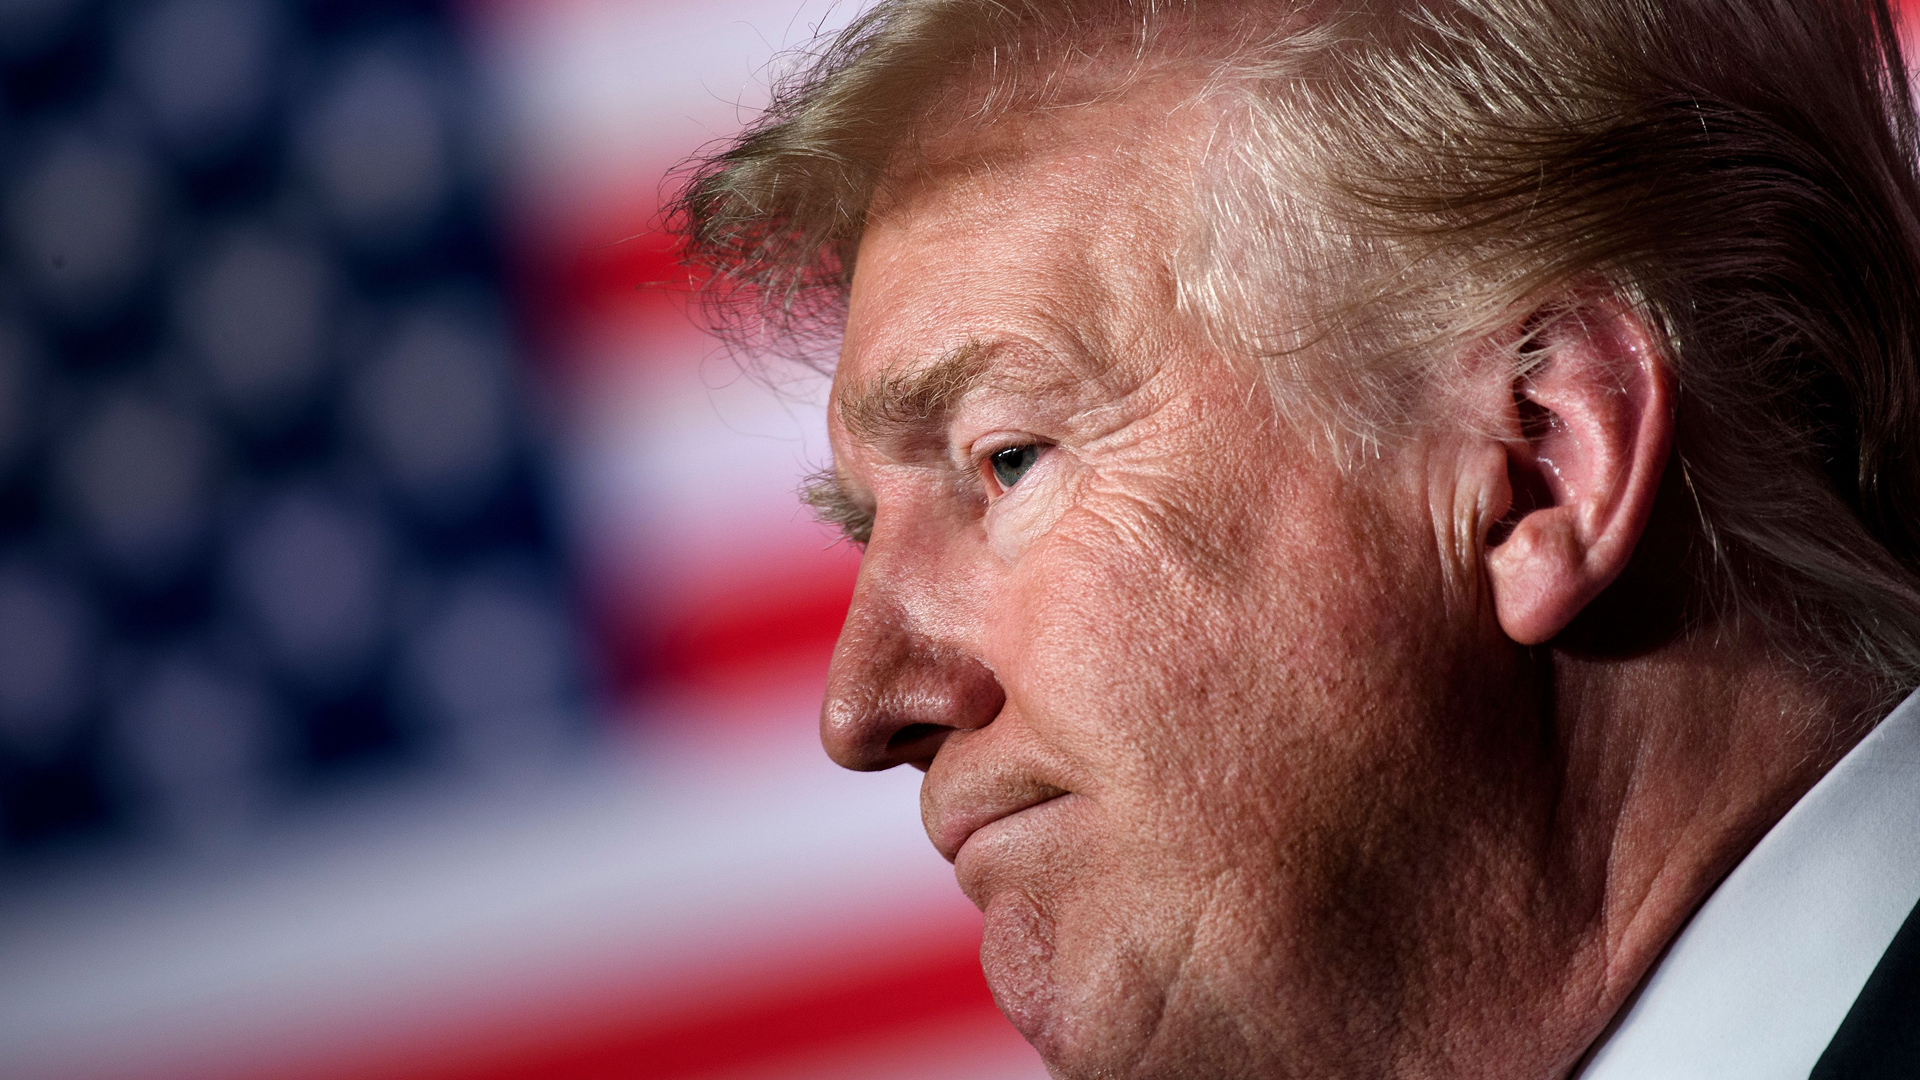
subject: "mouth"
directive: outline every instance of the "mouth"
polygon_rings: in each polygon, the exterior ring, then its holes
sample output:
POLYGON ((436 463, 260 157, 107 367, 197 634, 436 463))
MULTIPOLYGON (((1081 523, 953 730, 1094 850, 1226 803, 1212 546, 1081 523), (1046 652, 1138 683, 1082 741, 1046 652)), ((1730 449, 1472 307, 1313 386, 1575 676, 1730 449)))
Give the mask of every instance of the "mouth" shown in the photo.
POLYGON ((1063 798, 1071 793, 1063 789, 1037 784, 1031 791, 1021 793, 1018 797, 978 806, 957 808, 940 814, 928 823, 928 832, 935 846, 950 863, 957 860, 962 849, 978 835, 992 827, 1063 798))

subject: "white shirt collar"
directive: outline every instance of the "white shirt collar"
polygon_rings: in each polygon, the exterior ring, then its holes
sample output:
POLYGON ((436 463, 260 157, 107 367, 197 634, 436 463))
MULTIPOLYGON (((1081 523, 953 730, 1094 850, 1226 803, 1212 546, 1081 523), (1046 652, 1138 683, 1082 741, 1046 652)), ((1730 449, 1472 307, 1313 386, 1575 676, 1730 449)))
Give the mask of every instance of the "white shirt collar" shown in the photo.
POLYGON ((1580 1080, 1805 1080, 1920 895, 1920 694, 1915 692, 1836 765, 1771 829, 1699 909, 1578 1076, 1580 1080))

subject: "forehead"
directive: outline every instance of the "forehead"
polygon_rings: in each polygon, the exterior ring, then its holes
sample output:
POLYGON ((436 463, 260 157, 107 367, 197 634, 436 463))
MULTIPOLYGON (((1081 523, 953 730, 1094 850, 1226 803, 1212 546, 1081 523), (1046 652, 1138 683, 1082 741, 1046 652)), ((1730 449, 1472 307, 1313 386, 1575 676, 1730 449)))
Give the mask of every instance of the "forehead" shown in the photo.
POLYGON ((872 397, 878 386, 941 366, 974 370, 1045 355, 1094 369, 1124 357, 1126 342, 1175 319, 1173 263, 1189 219, 1196 142, 1205 123, 1199 108, 1145 92, 1120 101, 1010 121, 949 146, 934 146, 929 167, 899 187, 887 206, 871 218, 859 249, 834 397, 844 403, 872 397))

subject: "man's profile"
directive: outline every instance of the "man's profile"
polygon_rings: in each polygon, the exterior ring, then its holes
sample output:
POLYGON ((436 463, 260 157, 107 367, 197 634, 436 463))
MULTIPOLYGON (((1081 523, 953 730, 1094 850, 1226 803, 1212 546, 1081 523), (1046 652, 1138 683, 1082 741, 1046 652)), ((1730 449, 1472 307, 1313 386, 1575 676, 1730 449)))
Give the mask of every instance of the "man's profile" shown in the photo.
POLYGON ((1920 184, 1908 79, 1885 0, 1300 0, 882 0, 785 83, 762 121, 697 172, 680 204, 692 255, 761 340, 838 344, 830 422, 835 466, 807 498, 866 552, 822 710, 828 753, 855 769, 922 768, 924 824, 986 920, 982 959, 999 1004, 1060 1077, 1844 1077, 1920 1075, 1920 732, 1920 566, 1920 184))

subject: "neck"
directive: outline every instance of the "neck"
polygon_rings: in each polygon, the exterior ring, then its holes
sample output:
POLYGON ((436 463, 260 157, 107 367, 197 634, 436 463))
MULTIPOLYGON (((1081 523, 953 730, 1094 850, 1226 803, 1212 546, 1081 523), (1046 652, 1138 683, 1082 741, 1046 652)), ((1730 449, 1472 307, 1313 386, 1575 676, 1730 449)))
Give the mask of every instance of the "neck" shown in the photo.
POLYGON ((1695 636, 1630 659, 1593 659, 1557 652, 1552 656, 1553 718, 1561 753, 1552 842, 1584 920, 1581 1001, 1567 1003, 1584 1013, 1590 1042, 1623 1005, 1705 898, 1759 840, 1876 722, 1872 698, 1830 680, 1823 683, 1759 646, 1730 653, 1723 640, 1708 644, 1695 636))

